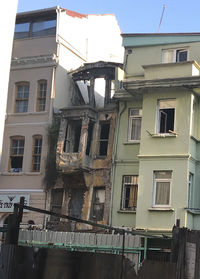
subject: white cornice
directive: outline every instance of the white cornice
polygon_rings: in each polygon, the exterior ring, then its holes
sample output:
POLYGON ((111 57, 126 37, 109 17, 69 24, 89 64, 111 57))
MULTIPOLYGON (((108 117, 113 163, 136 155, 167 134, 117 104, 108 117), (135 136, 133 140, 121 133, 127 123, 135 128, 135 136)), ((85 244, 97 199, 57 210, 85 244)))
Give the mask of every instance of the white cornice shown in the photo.
POLYGON ((28 68, 39 67, 45 67, 56 66, 58 62, 58 59, 55 54, 51 54, 49 55, 33 56, 29 57, 13 58, 11 64, 11 70, 28 68))

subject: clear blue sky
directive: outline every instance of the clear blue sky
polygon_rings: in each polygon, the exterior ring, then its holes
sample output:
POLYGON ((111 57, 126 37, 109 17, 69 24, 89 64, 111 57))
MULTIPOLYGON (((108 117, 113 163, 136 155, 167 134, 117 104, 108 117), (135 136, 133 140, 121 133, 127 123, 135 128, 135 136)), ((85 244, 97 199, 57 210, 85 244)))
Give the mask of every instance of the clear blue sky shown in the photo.
POLYGON ((157 32, 162 12, 164 3, 166 6, 161 27, 160 32, 200 32, 199 14, 200 10, 200 0, 73 0, 69 1, 65 0, 18 0, 18 12, 47 8, 49 7, 58 6, 84 14, 115 14, 123 33, 144 33, 157 32))

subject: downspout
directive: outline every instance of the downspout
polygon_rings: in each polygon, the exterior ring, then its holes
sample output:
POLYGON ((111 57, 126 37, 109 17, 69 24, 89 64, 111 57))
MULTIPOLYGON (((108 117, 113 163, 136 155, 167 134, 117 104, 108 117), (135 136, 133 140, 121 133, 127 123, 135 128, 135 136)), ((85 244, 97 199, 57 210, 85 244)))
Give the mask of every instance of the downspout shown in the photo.
MULTIPOLYGON (((112 184, 111 192, 112 192, 111 198, 111 202, 109 218, 109 225, 112 225, 112 221, 113 207, 114 187, 115 181, 116 165, 115 161, 116 157, 116 152, 118 143, 119 133, 119 129, 121 117, 122 114, 125 110, 127 106, 127 102, 125 101, 124 100, 123 105, 121 110, 118 114, 117 119, 117 125, 116 123, 117 129, 115 134, 114 145, 114 150, 112 158, 112 166, 113 166, 111 170, 112 184)), ((119 107, 119 103, 118 101, 118 105, 119 107)))

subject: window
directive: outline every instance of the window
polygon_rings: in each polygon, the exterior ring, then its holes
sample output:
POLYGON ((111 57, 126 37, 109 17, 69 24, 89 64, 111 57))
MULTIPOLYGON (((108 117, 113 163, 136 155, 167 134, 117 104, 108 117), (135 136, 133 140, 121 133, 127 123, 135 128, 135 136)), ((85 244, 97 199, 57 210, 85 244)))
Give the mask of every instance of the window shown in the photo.
POLYGON ((17 89, 16 95, 15 112, 18 113, 23 113, 28 111, 28 107, 29 91, 29 83, 20 83, 22 84, 17 84, 16 91, 17 89))
POLYGON ((46 98, 47 88, 47 82, 46 80, 42 80, 38 82, 38 87, 37 102, 37 111, 45 111, 46 98))
POLYGON ((99 145, 99 155, 102 156, 107 156, 107 151, 108 147, 109 137, 110 123, 108 122, 101 122, 100 124, 100 128, 99 145))
POLYGON ((129 112, 129 122, 128 135, 128 139, 129 141, 133 141, 140 140, 141 136, 141 126, 142 114, 142 110, 140 109, 130 109, 129 112))
MULTIPOLYGON (((63 189, 61 188, 57 188, 59 189, 52 189, 51 192, 51 201, 50 210, 56 213, 61 214, 62 209, 63 195, 63 189)), ((55 216, 51 216, 50 219, 50 221, 55 222, 60 220, 60 218, 55 216)))
POLYGON ((121 209, 126 210, 136 210, 137 204, 138 183, 138 176, 134 175, 125 175, 127 176, 123 176, 122 196, 121 205, 121 209))
POLYGON ((14 39, 19 39, 31 37, 37 37, 44 36, 55 35, 56 33, 56 19, 48 19, 50 20, 37 21, 33 21, 22 23, 17 23, 15 26, 15 30, 14 39))
POLYGON ((32 37, 44 36, 53 35, 56 33, 56 20, 47 20, 45 21, 33 22, 32 27, 32 37))
POLYGON ((188 208, 192 208, 193 206, 193 174, 191 173, 189 173, 188 188, 188 208))
POLYGON ((32 171, 37 172, 41 171, 40 170, 41 157, 42 147, 42 137, 40 136, 37 136, 33 137, 33 146, 32 163, 32 171))
POLYGON ((14 39, 18 39, 25 38, 29 36, 30 23, 28 21, 27 23, 23 23, 17 24, 15 26, 15 30, 14 39))
POLYGON ((93 196, 91 209, 91 219, 98 221, 104 220, 103 219, 104 213, 105 195, 105 187, 95 187, 97 188, 93 188, 93 196))
POLYGON ((91 152, 92 137, 93 135, 93 128, 94 124, 90 121, 89 125, 88 126, 88 135, 87 140, 86 155, 87 155, 89 156, 91 152))
POLYGON ((67 128, 66 126, 65 138, 63 148, 63 152, 70 153, 78 153, 79 151, 79 146, 81 134, 82 122, 77 120, 78 121, 74 120, 75 121, 68 121, 67 128))
POLYGON ((11 137, 10 155, 10 171, 13 172, 21 172, 22 170, 23 161, 24 149, 24 137, 13 137, 12 139, 11 137))
POLYGON ((165 100, 159 100, 158 103, 158 125, 157 132, 160 133, 169 133, 172 131, 174 131, 174 126, 175 108, 175 100, 173 99, 167 99, 165 100))
POLYGON ((171 187, 172 175, 172 171, 155 171, 154 174, 154 191, 153 206, 158 207, 165 207, 170 205, 170 195, 171 187))
POLYGON ((167 63, 180 62, 187 61, 188 57, 188 50, 183 48, 179 49, 166 49, 162 50, 162 63, 167 63))

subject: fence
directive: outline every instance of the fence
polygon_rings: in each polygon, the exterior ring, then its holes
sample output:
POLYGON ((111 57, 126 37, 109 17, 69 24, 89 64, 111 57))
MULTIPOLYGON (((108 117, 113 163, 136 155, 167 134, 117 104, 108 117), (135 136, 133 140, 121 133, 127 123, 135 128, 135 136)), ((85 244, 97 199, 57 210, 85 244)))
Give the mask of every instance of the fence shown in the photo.
POLYGON ((46 231, 30 230, 20 230, 19 237, 19 245, 25 245, 37 247, 54 248, 56 247, 72 251, 94 252, 115 254, 118 255, 123 253, 125 257, 130 260, 135 267, 135 270, 138 270, 139 264, 141 260, 141 253, 143 249, 141 246, 141 237, 132 235, 107 234, 89 233, 67 232, 46 231))

